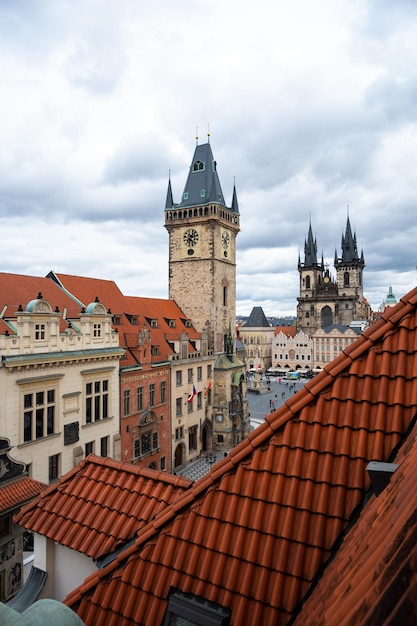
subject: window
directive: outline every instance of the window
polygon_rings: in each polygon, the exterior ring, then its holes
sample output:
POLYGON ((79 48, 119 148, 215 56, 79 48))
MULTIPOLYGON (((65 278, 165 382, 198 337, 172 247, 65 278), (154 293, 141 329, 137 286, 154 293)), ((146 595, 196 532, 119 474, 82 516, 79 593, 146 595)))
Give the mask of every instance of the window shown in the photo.
POLYGON ((143 410, 143 388, 142 386, 137 388, 136 398, 137 400, 137 411, 139 411, 143 410))
POLYGON ((149 406, 151 407, 155 406, 155 384, 153 383, 152 382, 149 386, 149 406))
POLYGON ((173 626, 177 625, 198 626, 204 626, 208 624, 211 626, 230 626, 231 610, 213 602, 205 599, 173 588, 169 594, 167 610, 163 621, 162 626, 173 626))
POLYGON ((178 440, 183 438, 183 428, 182 426, 175 429, 175 439, 178 440))
POLYGON ((35 340, 37 341, 44 340, 45 338, 45 324, 44 324, 38 323, 40 324, 35 324, 35 340))
POLYGON ((202 406, 202 394, 203 393, 199 392, 197 394, 197 409, 200 409, 202 406))
POLYGON ((193 411, 193 400, 189 401, 187 401, 187 413, 192 413, 193 411))
POLYGON ((160 403, 162 404, 166 403, 166 381, 161 381, 160 386, 160 403))
POLYGON ((170 319, 168 322, 169 327, 171 328, 175 328, 176 324, 176 323, 175 319, 170 319))
POLYGON ((166 458, 164 455, 160 460, 160 469, 162 470, 166 470, 166 458))
POLYGON ((51 456, 50 456, 48 460, 49 466, 49 481, 50 483, 55 481, 58 480, 59 476, 60 469, 59 464, 60 466, 60 454, 56 454, 51 456))
POLYGON ((123 412, 125 416, 130 414, 131 412, 131 393, 130 389, 125 389, 123 393, 123 412))
POLYGON ((224 436, 220 434, 218 435, 217 436, 217 442, 219 443, 223 443, 224 441, 224 436))
POLYGON ((55 389, 47 389, 33 393, 26 393, 23 398, 24 412, 23 437, 25 443, 33 440, 42 438, 53 434, 55 429, 55 411, 56 407, 55 400, 55 389))
POLYGON ((109 438, 107 435, 106 437, 102 437, 100 440, 100 456, 105 457, 109 456, 109 438))
POLYGON ((158 356, 159 354, 159 346, 152 346, 151 351, 152 356, 158 356))
POLYGON ((182 415, 182 398, 177 398, 176 401, 176 416, 178 417, 182 415))
POLYGON ((205 166, 204 162, 198 160, 194 163, 193 168, 193 172, 195 172, 204 171, 205 167, 205 166))
POLYGON ((193 379, 193 370, 192 368, 188 368, 188 383, 191 383, 193 379))
POLYGON ((197 381, 201 381, 202 379, 202 368, 203 367, 199 366, 197 368, 197 381))
POLYGON ((197 434, 198 426, 196 425, 191 427, 190 427, 188 431, 189 439, 189 450, 190 452, 196 450, 197 450, 197 434))
POLYGON ((140 444, 139 439, 138 439, 134 441, 134 458, 136 458, 140 456, 140 444))
POLYGON ((207 190, 203 189, 200 191, 200 195, 202 198, 205 197, 206 193, 206 191, 207 190))
POLYGON ((227 306, 227 286, 224 286, 223 289, 223 306, 227 306))
POLYGON ((120 326, 122 322, 122 318, 121 315, 114 315, 113 321, 115 326, 120 326))
POLYGON ((152 435, 152 447, 154 450, 158 448, 158 434, 157 432, 153 432, 152 435))
POLYGON ((176 372, 176 385, 178 386, 182 385, 182 371, 180 370, 176 372))
POLYGON ((90 441, 92 442, 87 442, 85 445, 85 457, 86 457, 90 454, 94 453, 94 441, 90 441))
POLYGON ((212 367, 213 366, 209 365, 207 367, 207 377, 209 380, 212 376, 212 367))
POLYGON ((109 380, 100 380, 98 381, 90 382, 86 383, 85 389, 86 393, 86 411, 85 415, 87 424, 89 424, 109 417, 108 411, 109 407, 109 380))
POLYGON ((141 435, 141 453, 142 455, 147 453, 151 451, 151 443, 152 441, 151 436, 151 432, 148 432, 141 435))
POLYGON ((93 326, 93 337, 97 338, 101 337, 101 323, 94 323, 93 326))
POLYGON ((158 327, 158 323, 157 319, 152 319, 150 323, 151 328, 156 328, 158 327))
POLYGON ((134 325, 138 325, 138 317, 134 315, 131 318, 131 324, 134 325))

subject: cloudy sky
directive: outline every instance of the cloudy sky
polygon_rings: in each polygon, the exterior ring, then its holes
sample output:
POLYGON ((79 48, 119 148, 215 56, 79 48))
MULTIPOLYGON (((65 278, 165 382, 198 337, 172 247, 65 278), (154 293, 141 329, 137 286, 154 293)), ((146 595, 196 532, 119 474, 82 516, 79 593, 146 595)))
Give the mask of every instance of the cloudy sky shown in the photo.
POLYGON ((267 315, 294 314, 298 292, 297 262, 311 221, 320 253, 331 266, 348 215, 365 256, 364 293, 374 309, 378 308, 391 285, 398 299, 417 284, 417 182, 417 3, 413 0, 212 0, 0 0, 0 185, 1 271, 44 276, 49 270, 115 280, 126 295, 168 297, 168 235, 164 227, 164 207, 170 170, 175 202, 180 200, 195 146, 196 126, 200 143, 206 142, 208 130, 225 198, 230 205, 235 179, 242 221, 237 256, 237 312, 245 316, 254 305, 263 307, 267 315))

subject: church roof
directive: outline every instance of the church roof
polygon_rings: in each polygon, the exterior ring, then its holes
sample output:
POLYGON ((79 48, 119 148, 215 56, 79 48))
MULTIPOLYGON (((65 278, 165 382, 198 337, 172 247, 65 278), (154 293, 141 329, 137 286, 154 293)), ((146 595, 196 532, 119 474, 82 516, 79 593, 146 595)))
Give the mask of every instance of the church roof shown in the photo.
POLYGON ((305 240, 304 253, 304 267, 313 267, 317 265, 317 244, 316 239, 314 239, 311 225, 310 221, 307 239, 305 240))
POLYGON ((266 317, 263 311, 262 307, 256 306, 258 307, 253 307, 251 312, 248 318, 243 327, 258 328, 270 328, 271 326, 266 317))
POLYGON ((210 143, 206 143, 196 146, 186 183, 181 201, 178 205, 179 208, 186 207, 197 206, 202 204, 213 203, 217 203, 226 206, 217 170, 217 165, 214 159, 210 143))
MULTIPOLYGON (((231 609, 233 624, 286 624, 294 617, 324 564, 337 553, 338 541, 351 522, 353 513, 369 494, 370 482, 366 469, 370 461, 388 461, 409 430, 417 411, 417 289, 413 289, 395 308, 389 309, 334 361, 275 412, 197 482, 143 528, 135 543, 104 569, 89 576, 65 601, 87 624, 116 623, 120 626, 138 624, 161 625, 172 587, 231 609)), ((392 516, 403 519, 409 504, 415 508, 407 492, 400 490, 392 516)), ((376 541, 368 529, 352 547, 352 557, 363 549, 363 540, 376 541)), ((343 570, 354 590, 355 572, 346 559, 343 570)), ((372 585, 385 563, 378 564, 368 580, 372 585)), ((384 552, 381 540, 378 553, 388 559, 393 550, 384 552)), ((387 568, 387 578, 393 581, 397 571, 387 568)), ((333 602, 330 591, 324 601, 333 602)), ((403 552, 401 562, 409 557, 403 552)), ((408 477, 414 474, 410 467, 408 477)))

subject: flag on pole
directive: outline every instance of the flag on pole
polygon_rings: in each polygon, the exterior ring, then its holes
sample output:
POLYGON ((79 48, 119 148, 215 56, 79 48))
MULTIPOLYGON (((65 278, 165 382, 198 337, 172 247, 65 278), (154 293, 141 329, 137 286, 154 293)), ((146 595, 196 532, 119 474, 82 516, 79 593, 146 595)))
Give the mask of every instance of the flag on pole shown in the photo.
POLYGON ((210 380, 207 387, 205 391, 205 396, 207 396, 209 391, 211 390, 212 386, 212 380, 210 380))
POLYGON ((193 384, 189 395, 187 399, 187 402, 192 402, 193 398, 196 396, 197 392, 194 384, 193 384))

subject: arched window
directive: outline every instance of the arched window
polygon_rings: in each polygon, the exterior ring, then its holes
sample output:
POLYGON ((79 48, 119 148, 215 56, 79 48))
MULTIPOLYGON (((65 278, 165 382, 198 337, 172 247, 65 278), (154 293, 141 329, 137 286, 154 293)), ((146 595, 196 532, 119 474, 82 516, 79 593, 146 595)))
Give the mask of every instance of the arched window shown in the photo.
POLYGON ((350 277, 349 272, 345 272, 344 275, 344 285, 345 287, 349 286, 350 282, 350 277))
POLYGON ((309 289, 311 288, 311 281, 310 276, 307 276, 306 279, 306 288, 309 289))
POLYGON ((323 328, 325 328, 333 324, 333 314, 331 308, 328 306, 324 306, 321 312, 321 324, 323 328))
POLYGON ((194 163, 193 168, 193 172, 204 171, 205 167, 205 163, 199 160, 198 160, 194 163))

